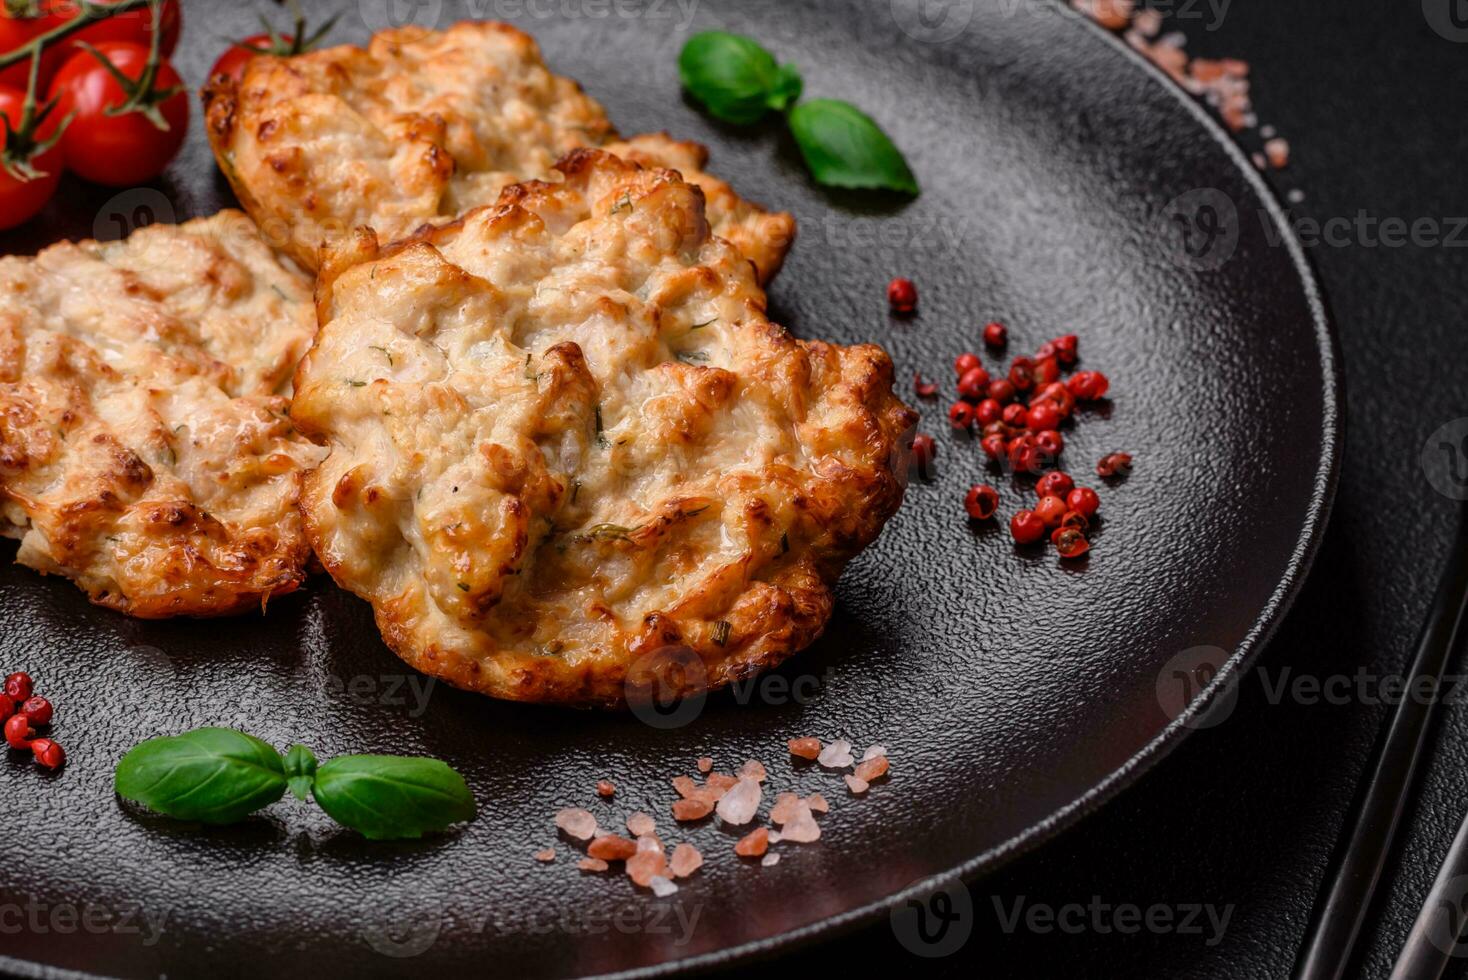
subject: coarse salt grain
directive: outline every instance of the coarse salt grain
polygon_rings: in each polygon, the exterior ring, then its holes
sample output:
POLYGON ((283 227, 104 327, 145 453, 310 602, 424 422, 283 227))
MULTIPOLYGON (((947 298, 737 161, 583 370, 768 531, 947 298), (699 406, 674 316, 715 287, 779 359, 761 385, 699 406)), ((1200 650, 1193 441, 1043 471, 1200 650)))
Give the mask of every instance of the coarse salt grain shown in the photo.
POLYGON ((580 808, 564 808, 555 814, 555 825, 561 830, 574 838, 582 840, 590 840, 595 834, 597 829, 596 818, 589 812, 580 808))
POLYGON ((873 745, 868 747, 862 756, 860 761, 865 762, 878 757, 886 757, 887 751, 885 747, 881 745, 873 745))
POLYGON ((748 857, 757 857, 763 855, 768 849, 770 833, 767 828, 759 827, 747 834, 736 842, 734 849, 736 855, 748 857))
POLYGON ((534 857, 536 861, 544 863, 554 862, 556 855, 554 848, 546 848, 535 852, 534 857))
POLYGON ((1289 142, 1282 138, 1276 137, 1266 141, 1264 145, 1264 152, 1271 166, 1277 169, 1281 169, 1288 165, 1290 152, 1289 142))
POLYGON ((626 820, 627 829, 637 838, 654 832, 656 828, 655 820, 648 814, 638 811, 629 815, 626 820))
POLYGON ((711 773, 706 776, 705 785, 711 789, 721 793, 733 787, 737 782, 736 778, 727 774, 719 773, 711 773))
POLYGON ((813 793, 805 799, 813 812, 825 813, 829 811, 829 804, 821 793, 813 793))
POLYGON ((587 852, 590 857, 606 860, 624 860, 637 853, 638 845, 633 841, 617 835, 609 834, 596 837, 589 846, 587 852))
POLYGON ((782 792, 776 798, 775 803, 770 812, 770 819, 773 824, 783 824, 794 816, 800 799, 798 795, 792 792, 782 792))
POLYGON ((697 761, 697 767, 700 772, 706 774, 711 770, 713 763, 712 757, 700 757, 697 761))
POLYGON ((748 778, 742 779, 719 800, 717 806, 718 816, 726 823, 737 826, 748 823, 755 815, 762 797, 760 782, 748 778))
POLYGON ((636 842, 638 853, 654 853, 659 855, 663 855, 665 851, 663 843, 656 834, 649 834, 638 838, 636 842))
POLYGON ((868 783, 882 777, 887 774, 889 767, 888 760, 882 755, 858 764, 854 772, 856 777, 868 783))
POLYGON ((669 868, 675 878, 685 878, 702 866, 703 858, 700 851, 692 845, 685 842, 677 845, 674 850, 669 861, 669 868))
POLYGON ((748 760, 741 768, 738 774, 739 778, 747 778, 752 779, 758 782, 763 782, 767 777, 767 773, 763 764, 756 760, 748 760))
POLYGON ((769 834, 768 840, 770 844, 776 844, 783 838, 779 831, 771 831, 769 834))
POLYGON ((856 795, 861 795, 865 793, 869 787, 866 781, 854 775, 846 774, 843 778, 851 792, 856 795))
POLYGON ((778 864, 781 856, 777 853, 770 852, 766 854, 761 861, 761 865, 764 867, 769 867, 778 864))
POLYGON ((698 820, 708 816, 713 811, 713 804, 705 800, 687 799, 679 799, 672 804, 672 812, 676 821, 685 822, 698 820))
POLYGON ((615 785, 609 780, 604 779, 597 782, 596 791, 599 796, 605 798, 613 796, 615 792, 615 785))
POLYGON ((801 801, 797 806, 795 815, 781 828, 781 840, 799 843, 809 843, 819 839, 821 832, 819 825, 815 820, 811 809, 806 801, 801 801))
POLYGON ((628 876, 639 886, 648 887, 653 878, 664 876, 666 870, 666 862, 663 854, 659 852, 647 851, 641 851, 625 861, 625 869, 628 876))
POLYGON ((790 754, 797 757, 809 760, 817 759, 821 751, 821 744, 818 738, 810 737, 802 737, 789 740, 787 744, 790 754))
POLYGON ((818 761, 821 766, 828 768, 844 768, 853 764, 850 742, 844 739, 838 739, 825 746, 818 756, 818 761))
POLYGON ((577 864, 579 870, 591 872, 603 872, 608 870, 609 866, 607 862, 600 859, 587 857, 580 859, 577 864))
POLYGON ((666 897, 675 893, 679 890, 679 886, 667 878, 662 876, 653 876, 650 880, 649 884, 656 897, 666 897))

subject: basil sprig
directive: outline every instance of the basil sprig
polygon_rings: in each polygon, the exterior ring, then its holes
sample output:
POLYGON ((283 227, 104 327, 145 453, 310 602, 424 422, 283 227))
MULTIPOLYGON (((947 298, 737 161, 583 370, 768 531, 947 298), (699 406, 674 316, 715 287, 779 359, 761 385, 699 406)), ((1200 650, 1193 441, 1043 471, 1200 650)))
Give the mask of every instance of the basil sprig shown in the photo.
POLYGON ((243 732, 222 728, 203 728, 181 734, 150 739, 132 748, 118 764, 114 780, 117 794, 167 816, 213 824, 234 823, 282 798, 288 788, 300 801, 312 797, 332 819, 373 839, 415 838, 476 816, 475 801, 462 777, 439 759, 373 755, 338 756, 321 765, 307 746, 294 745, 284 757, 268 744, 243 732))
POLYGON ((754 123, 771 110, 782 111, 799 97, 803 83, 798 71, 791 65, 780 66, 768 51, 748 37, 718 31, 707 31, 692 36, 681 50, 678 63, 681 80, 685 88, 717 118, 737 124, 754 123))
POLYGON ((917 194, 919 190, 916 180, 902 154, 884 131, 868 116, 848 102, 829 99, 817 99, 797 105, 789 114, 789 126, 809 169, 821 184, 847 188, 882 188, 917 194))
POLYGON ((833 187, 892 190, 914 195, 919 193, 918 183, 900 150, 875 121, 850 103, 829 98, 796 104, 803 91, 803 80, 793 66, 777 64, 775 57, 751 38, 724 32, 710 31, 696 34, 687 41, 679 55, 679 71, 683 86, 717 118, 737 124, 755 123, 771 110, 787 112, 790 129, 812 176, 819 183, 833 187))

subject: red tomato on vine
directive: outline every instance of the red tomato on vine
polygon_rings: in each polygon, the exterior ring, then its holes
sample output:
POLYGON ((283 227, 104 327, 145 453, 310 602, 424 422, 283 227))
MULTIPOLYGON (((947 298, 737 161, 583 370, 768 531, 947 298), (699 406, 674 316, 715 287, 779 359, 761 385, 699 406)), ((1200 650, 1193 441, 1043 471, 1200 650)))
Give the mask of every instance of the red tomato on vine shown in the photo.
POLYGON ((13 227, 28 220, 40 211, 55 193, 62 172, 63 152, 59 144, 53 141, 60 117, 52 109, 32 107, 31 117, 27 119, 27 99, 25 90, 0 84, 0 135, 4 136, 0 149, 0 230, 13 227))

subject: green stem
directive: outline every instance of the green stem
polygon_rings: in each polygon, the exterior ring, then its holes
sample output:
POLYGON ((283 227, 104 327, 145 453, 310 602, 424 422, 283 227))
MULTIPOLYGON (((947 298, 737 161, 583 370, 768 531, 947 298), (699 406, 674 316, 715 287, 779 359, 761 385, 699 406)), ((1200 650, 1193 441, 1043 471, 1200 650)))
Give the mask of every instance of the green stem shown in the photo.
POLYGON ((79 0, 80 11, 77 17, 43 34, 39 35, 20 47, 0 56, 0 70, 13 65, 52 44, 68 37, 95 22, 149 6, 150 0, 117 0, 113 3, 104 4, 89 0, 79 0))

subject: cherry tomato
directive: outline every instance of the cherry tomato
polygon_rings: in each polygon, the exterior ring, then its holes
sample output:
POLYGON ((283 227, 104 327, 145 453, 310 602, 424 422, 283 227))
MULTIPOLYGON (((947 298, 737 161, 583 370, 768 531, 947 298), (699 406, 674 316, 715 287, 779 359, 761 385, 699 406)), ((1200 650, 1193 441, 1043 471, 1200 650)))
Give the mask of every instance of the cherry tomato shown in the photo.
MULTIPOLYGON (((0 54, 9 54, 51 27, 46 17, 29 17, 5 12, 4 4, 0 4, 0 54)), ((28 83, 30 62, 28 58, 16 64, 0 70, 0 85, 8 85, 24 91, 28 83)), ((60 51, 52 48, 43 53, 39 79, 39 91, 44 93, 50 80, 63 57, 60 51)))
MULTIPOLYGON (((141 111, 108 116, 106 109, 123 104, 128 97, 120 84, 92 54, 82 51, 65 62, 52 83, 51 95, 59 100, 55 112, 60 117, 76 113, 61 140, 67 167, 82 178, 109 186, 130 187, 157 177, 177 153, 186 136, 189 116, 187 96, 177 72, 167 60, 160 61, 155 83, 158 91, 181 87, 157 107, 168 128, 160 129, 141 111)), ((149 54, 147 47, 127 42, 111 42, 96 47, 125 77, 136 80, 143 74, 149 54)))
MULTIPOLYGON (((69 36, 57 46, 65 56, 83 50, 78 42, 99 46, 104 43, 117 42, 133 42, 147 48, 152 36, 153 13, 150 7, 145 6, 98 21, 69 36)), ((160 52, 165 56, 171 55, 176 48, 181 30, 181 6, 179 0, 164 0, 161 11, 160 52)), ((77 0, 44 0, 41 7, 45 10, 46 30, 71 21, 79 15, 81 8, 77 0)), ((118 0, 100 0, 105 6, 118 0)))
MULTIPOLYGON (((59 143, 29 161, 31 167, 42 175, 29 180, 22 180, 0 168, 0 229, 15 227, 37 214, 55 193, 63 168, 63 153, 59 143)), ((20 126, 26 94, 13 86, 0 86, 0 113, 13 127, 20 126)), ((37 138, 43 140, 53 134, 61 116, 54 111, 37 131, 37 138)))
POLYGON ((224 75, 236 81, 241 79, 246 63, 258 53, 286 55, 290 53, 288 48, 294 41, 294 35, 284 34, 278 36, 287 49, 278 51, 270 35, 262 33, 249 36, 227 48, 214 64, 209 73, 209 78, 224 75))

